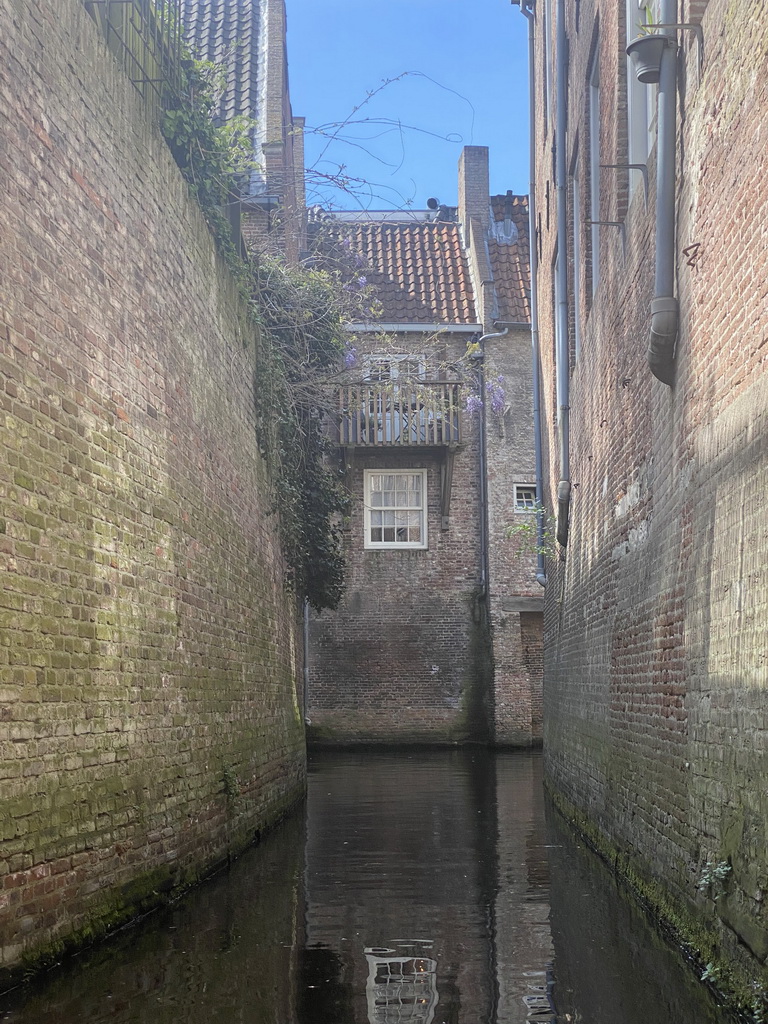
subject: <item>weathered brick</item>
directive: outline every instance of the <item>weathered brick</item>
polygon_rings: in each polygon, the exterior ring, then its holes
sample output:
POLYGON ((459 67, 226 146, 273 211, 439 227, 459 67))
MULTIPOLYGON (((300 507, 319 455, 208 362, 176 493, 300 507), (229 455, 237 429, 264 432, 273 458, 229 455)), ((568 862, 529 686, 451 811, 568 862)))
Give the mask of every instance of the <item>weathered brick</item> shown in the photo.
MULTIPOLYGON (((568 182, 569 232, 558 252, 568 258, 570 286, 578 285, 582 308, 572 311, 571 328, 581 327, 581 353, 571 364, 571 515, 568 548, 550 561, 546 611, 545 744, 550 782, 646 880, 661 881, 683 920, 703 922, 731 957, 754 972, 768 952, 768 929, 757 879, 768 877, 764 824, 768 816, 765 622, 767 600, 764 494, 768 476, 768 395, 764 351, 768 332, 768 249, 764 232, 768 207, 768 80, 763 72, 768 38, 768 9, 758 0, 684 0, 682 21, 701 21, 705 43, 701 70, 695 35, 679 32, 675 284, 681 311, 673 389, 652 378, 645 357, 654 284, 656 145, 648 156, 649 202, 640 187, 630 194, 626 166, 602 167, 598 219, 622 223, 600 228, 599 254, 589 252, 589 78, 595 58, 600 72, 599 160, 604 166, 627 163, 626 5, 602 0, 582 0, 578 10, 566 3, 569 44, 567 166, 580 172, 568 182), (696 887, 707 861, 730 864, 728 894, 716 901, 696 887), (574 187, 579 197, 581 263, 573 265, 574 187), (592 297, 592 264, 600 259, 599 285, 592 297)), ((546 428, 549 434, 549 496, 552 501, 559 475, 555 398, 553 265, 556 245, 554 217, 542 226, 539 286, 546 428)), ((541 119, 537 126, 539 208, 552 184, 552 130, 541 119)))
POLYGON ((0 418, 0 690, 4 712, 0 715, 1 891, 24 894, 23 911, 0 915, 0 963, 3 967, 107 913, 111 894, 131 879, 151 893, 153 871, 174 880, 199 875, 275 817, 303 791, 304 735, 296 700, 295 600, 283 589, 284 570, 255 432, 253 346, 243 347, 243 312, 199 210, 129 81, 118 68, 81 0, 59 0, 55 18, 40 19, 40 0, 0 0, 0 121, 12 184, 0 200, 0 365, 4 380, 0 418), (237 802, 224 792, 224 767, 242 783, 237 802), (47 869, 57 873, 55 897, 47 869), (237 477, 238 502, 229 500, 237 477))

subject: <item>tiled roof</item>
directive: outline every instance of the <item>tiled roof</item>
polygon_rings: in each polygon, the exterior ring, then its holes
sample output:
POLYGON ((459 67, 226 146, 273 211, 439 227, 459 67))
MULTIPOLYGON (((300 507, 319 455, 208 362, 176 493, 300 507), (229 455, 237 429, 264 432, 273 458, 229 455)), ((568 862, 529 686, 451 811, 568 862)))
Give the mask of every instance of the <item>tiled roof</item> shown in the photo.
POLYGON ((498 320, 514 322, 528 322, 530 318, 530 252, 527 196, 508 194, 491 197, 491 219, 488 244, 488 250, 498 303, 498 320))
POLYGON ((386 323, 473 324, 477 322, 469 269, 457 223, 442 222, 326 222, 314 226, 315 244, 327 255, 340 246, 355 257, 360 264, 359 272, 375 289, 376 297, 382 307, 381 321, 386 323))
POLYGON ((215 113, 218 120, 225 122, 236 116, 248 116, 259 122, 254 135, 254 150, 260 154, 266 110, 266 60, 265 17, 267 0, 181 0, 181 15, 185 39, 197 57, 211 62, 226 69, 226 82, 215 113))

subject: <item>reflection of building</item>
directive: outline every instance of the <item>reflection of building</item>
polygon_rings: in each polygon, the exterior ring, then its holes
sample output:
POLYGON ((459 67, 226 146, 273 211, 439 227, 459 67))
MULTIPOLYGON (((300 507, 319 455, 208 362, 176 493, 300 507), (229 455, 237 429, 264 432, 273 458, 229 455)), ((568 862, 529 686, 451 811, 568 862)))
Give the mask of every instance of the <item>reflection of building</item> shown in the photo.
POLYGON ((309 947, 331 951, 339 957, 338 982, 353 991, 355 1024, 388 1024, 401 1021, 458 1024, 525 1024, 526 1020, 544 1022, 549 989, 545 971, 552 952, 549 932, 540 761, 536 755, 514 752, 494 760, 484 753, 440 752, 399 755, 370 752, 346 755, 323 753, 309 777, 306 866, 306 940, 309 947))
POLYGON ((541 596, 530 551, 522 551, 508 535, 509 527, 531 522, 536 493, 532 437, 531 357, 528 300, 528 218, 526 197, 488 195, 488 150, 468 146, 459 165, 459 208, 396 214, 328 215, 310 225, 310 241, 321 260, 350 260, 357 267, 349 283, 364 282, 380 307, 370 322, 351 325, 355 365, 339 388, 337 440, 353 505, 346 534, 347 590, 339 609, 319 615, 312 624, 308 703, 311 740, 331 742, 454 742, 477 739, 527 746, 541 737, 541 596))
POLYGON ((366 991, 369 1024, 399 1024, 406 1021, 415 1024, 431 1024, 438 1000, 436 977, 436 962, 430 958, 415 956, 392 956, 398 951, 394 948, 382 948, 368 947, 365 952, 369 970, 366 991))

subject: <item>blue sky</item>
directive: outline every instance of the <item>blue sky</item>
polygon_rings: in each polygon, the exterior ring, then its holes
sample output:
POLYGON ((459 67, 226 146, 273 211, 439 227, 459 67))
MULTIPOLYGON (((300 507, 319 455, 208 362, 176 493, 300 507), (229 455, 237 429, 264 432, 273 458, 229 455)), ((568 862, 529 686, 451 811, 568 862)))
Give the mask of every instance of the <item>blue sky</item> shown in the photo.
POLYGON ((425 208, 428 196, 454 206, 457 200, 456 167, 462 145, 475 144, 490 147, 491 193, 528 192, 527 22, 509 0, 287 0, 290 95, 295 114, 307 117, 306 164, 310 169, 308 202, 341 208, 425 208), (319 175, 336 173, 340 164, 348 175, 369 184, 352 185, 353 196, 326 186, 319 175), (338 129, 338 138, 328 138, 338 129))

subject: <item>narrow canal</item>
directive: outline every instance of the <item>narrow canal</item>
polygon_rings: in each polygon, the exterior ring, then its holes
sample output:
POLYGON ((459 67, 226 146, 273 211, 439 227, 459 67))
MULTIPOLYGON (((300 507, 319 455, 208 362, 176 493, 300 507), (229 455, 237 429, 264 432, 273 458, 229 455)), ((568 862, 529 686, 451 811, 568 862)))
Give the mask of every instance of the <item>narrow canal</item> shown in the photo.
POLYGON ((17 1024, 353 1024, 567 1024, 712 1024, 728 1020, 677 956, 668 950, 616 887, 606 869, 562 828, 555 816, 545 816, 539 753, 438 752, 429 754, 325 754, 311 758, 307 807, 231 867, 175 906, 0 1001, 0 1020, 17 1024))

